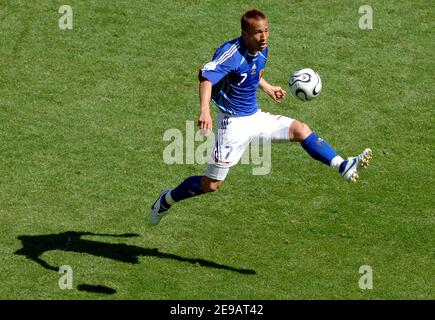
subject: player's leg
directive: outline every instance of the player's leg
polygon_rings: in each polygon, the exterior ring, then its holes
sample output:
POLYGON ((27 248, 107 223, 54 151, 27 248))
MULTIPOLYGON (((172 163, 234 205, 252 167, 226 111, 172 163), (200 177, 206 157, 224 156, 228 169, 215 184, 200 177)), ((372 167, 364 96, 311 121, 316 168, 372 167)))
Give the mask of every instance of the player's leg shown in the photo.
POLYGON ((175 188, 171 190, 169 189, 164 189, 152 206, 149 217, 150 223, 154 225, 158 224, 163 217, 173 204, 180 201, 207 193, 217 191, 223 183, 223 180, 212 179, 206 176, 192 176, 187 178, 175 188))
POLYGON ((351 157, 345 160, 325 141, 319 137, 312 131, 308 125, 300 121, 279 115, 273 115, 262 112, 260 125, 262 124, 264 132, 269 135, 272 141, 281 140, 288 140, 301 143, 300 144, 312 158, 321 162, 338 170, 341 176, 347 181, 355 181, 358 177, 358 169, 361 167, 366 167, 373 154, 370 149, 366 149, 359 155, 355 157, 351 157))
POLYGON ((366 167, 372 156, 372 151, 367 148, 359 155, 355 157, 351 157, 345 160, 325 141, 316 134, 304 123, 297 120, 294 120, 288 131, 288 140, 293 141, 300 142, 301 145, 312 158, 321 162, 338 170, 341 176, 347 181, 355 181, 358 177, 358 169, 361 167, 366 167))
POLYGON ((314 133, 307 124, 297 120, 294 120, 292 124, 289 128, 288 138, 290 141, 299 142, 306 152, 313 158, 327 165, 338 169, 341 164, 343 163, 344 159, 339 156, 334 149, 330 147, 328 143, 314 133))
POLYGON ((172 190, 166 192, 164 196, 161 201, 162 209, 166 211, 175 203, 189 198, 201 195, 207 193, 217 191, 223 183, 223 179, 224 180, 230 168, 226 168, 223 170, 219 168, 215 169, 209 169, 214 166, 209 165, 207 168, 206 175, 202 176, 192 176, 185 179, 182 183, 172 190))
POLYGON ((329 165, 332 159, 337 156, 336 152, 323 140, 317 137, 306 124, 297 120, 281 115, 273 115, 262 111, 258 120, 258 125, 262 126, 261 131, 262 134, 270 136, 272 141, 283 141, 283 140, 295 142, 300 142, 303 148, 315 159, 329 165))

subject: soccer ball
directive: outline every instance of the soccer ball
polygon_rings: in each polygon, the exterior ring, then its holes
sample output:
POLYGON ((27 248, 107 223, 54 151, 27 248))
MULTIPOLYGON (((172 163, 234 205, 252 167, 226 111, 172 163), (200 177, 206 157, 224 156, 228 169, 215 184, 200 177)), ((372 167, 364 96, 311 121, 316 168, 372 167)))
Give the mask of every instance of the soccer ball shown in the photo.
POLYGON ((322 88, 322 84, 321 79, 318 73, 309 68, 305 68, 296 71, 293 73, 289 81, 289 85, 291 89, 293 96, 301 100, 305 101, 312 100, 320 94, 322 88))

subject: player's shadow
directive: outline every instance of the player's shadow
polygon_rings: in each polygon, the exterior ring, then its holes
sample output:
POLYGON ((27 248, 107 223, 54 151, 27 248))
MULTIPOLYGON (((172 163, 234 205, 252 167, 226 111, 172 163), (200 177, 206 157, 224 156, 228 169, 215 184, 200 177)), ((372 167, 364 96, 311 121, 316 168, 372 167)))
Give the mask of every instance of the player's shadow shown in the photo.
POLYGON ((169 253, 160 252, 157 248, 143 248, 139 246, 115 243, 110 243, 80 238, 83 236, 124 237, 122 238, 139 236, 136 234, 103 234, 88 232, 83 232, 69 231, 57 234, 39 235, 30 236, 24 235, 16 237, 22 242, 22 248, 16 251, 15 254, 20 255, 24 255, 25 257, 34 261, 46 269, 58 272, 59 267, 53 266, 40 258, 43 253, 54 250, 61 250, 69 252, 83 253, 115 260, 127 263, 135 264, 139 263, 138 257, 144 256, 148 256, 184 262, 205 267, 224 270, 251 275, 256 274, 255 270, 237 268, 198 258, 189 258, 169 253))

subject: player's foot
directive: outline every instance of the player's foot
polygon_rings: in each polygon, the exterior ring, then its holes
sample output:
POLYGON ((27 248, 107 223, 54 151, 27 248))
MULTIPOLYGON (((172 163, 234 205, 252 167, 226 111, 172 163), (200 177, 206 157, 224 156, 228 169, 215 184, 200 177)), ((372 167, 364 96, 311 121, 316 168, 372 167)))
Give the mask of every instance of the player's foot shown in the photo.
POLYGON ((361 168, 366 168, 369 164, 369 162, 372 158, 372 149, 367 148, 359 155, 355 157, 349 157, 340 167, 340 174, 343 178, 345 180, 349 182, 355 182, 359 178, 358 171, 361 168))
POLYGON ((165 188, 161 193, 155 202, 152 206, 149 215, 149 220, 150 224, 155 225, 159 224, 160 221, 167 212, 169 210, 170 206, 169 207, 165 207, 162 203, 162 199, 170 189, 165 188))

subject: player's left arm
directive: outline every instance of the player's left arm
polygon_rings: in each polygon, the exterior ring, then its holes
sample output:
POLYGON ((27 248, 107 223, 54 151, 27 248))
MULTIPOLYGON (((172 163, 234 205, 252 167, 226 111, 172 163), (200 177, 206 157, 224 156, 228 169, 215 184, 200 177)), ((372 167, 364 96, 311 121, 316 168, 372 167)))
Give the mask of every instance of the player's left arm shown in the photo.
POLYGON ((277 102, 281 102, 284 98, 286 94, 285 90, 278 86, 273 86, 268 83, 263 77, 261 77, 259 83, 259 87, 270 96, 273 100, 277 102))

